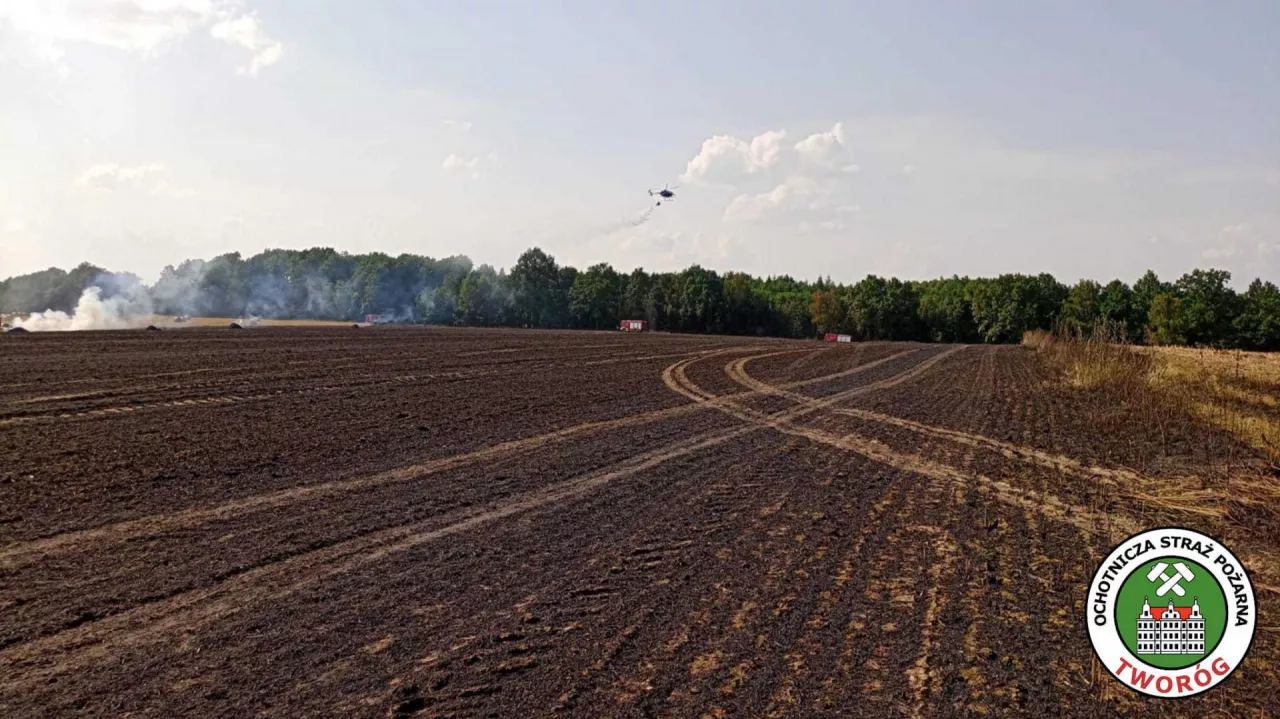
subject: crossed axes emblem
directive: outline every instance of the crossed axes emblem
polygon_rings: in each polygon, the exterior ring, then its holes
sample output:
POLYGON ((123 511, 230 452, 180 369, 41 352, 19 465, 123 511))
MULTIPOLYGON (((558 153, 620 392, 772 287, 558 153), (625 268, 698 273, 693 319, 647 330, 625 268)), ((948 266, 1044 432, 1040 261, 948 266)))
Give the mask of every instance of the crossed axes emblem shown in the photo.
POLYGON ((1147 578, 1151 583, 1161 579, 1164 583, 1156 590, 1156 596, 1163 596, 1172 590, 1179 597, 1185 596, 1186 591, 1179 583, 1184 579, 1191 582, 1195 576, 1184 563, 1178 562, 1174 563, 1175 572, 1171 577, 1166 571, 1169 567, 1168 563, 1160 562, 1149 571, 1147 578))

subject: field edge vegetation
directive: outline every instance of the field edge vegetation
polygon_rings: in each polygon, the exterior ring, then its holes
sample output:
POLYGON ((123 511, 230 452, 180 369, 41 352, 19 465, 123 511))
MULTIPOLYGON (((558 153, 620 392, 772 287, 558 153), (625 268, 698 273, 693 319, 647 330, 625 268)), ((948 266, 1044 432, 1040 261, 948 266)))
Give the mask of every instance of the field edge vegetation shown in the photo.
POLYGON ((1229 271, 1198 268, 1169 283, 1150 270, 1134 282, 1082 280, 1068 287, 1047 273, 907 281, 870 275, 848 285, 827 277, 808 282, 783 275, 760 278, 743 272, 720 273, 695 264, 677 272, 620 271, 603 262, 580 271, 536 247, 525 251, 508 271, 474 263, 462 254, 439 259, 418 255, 350 254, 329 248, 266 251, 244 259, 238 252, 166 267, 152 286, 127 272, 111 272, 85 262, 69 272, 56 268, 0 281, 0 313, 74 312, 85 292, 94 287, 104 303, 125 313, 355 322, 374 314, 394 321, 451 325, 615 329, 620 319, 647 319, 652 330, 810 338, 826 333, 849 334, 853 339, 977 343, 1017 343, 1026 331, 1062 328, 1083 332, 1099 321, 1122 327, 1123 339, 1130 343, 1280 350, 1280 288, 1258 278, 1242 293, 1231 288, 1229 271))

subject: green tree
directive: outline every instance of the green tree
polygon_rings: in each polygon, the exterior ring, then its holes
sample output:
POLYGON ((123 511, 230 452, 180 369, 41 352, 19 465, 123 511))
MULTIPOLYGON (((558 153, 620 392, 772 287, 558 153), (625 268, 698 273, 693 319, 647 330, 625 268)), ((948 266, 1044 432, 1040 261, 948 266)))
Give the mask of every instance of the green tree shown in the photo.
POLYGON ((841 331, 845 322, 845 312, 833 289, 814 290, 810 303, 810 314, 812 323, 819 332, 824 333, 841 331))
POLYGON ((1240 312, 1235 321, 1235 329, 1241 345, 1250 349, 1266 351, 1280 351, 1280 290, 1272 282, 1255 279, 1243 295, 1240 312))
POLYGON ((1028 319, 1030 325, 1027 329, 1052 329, 1058 320, 1069 291, 1067 287, 1056 280, 1050 273, 1040 273, 1030 280, 1030 293, 1027 299, 1031 303, 1031 307, 1028 319))
POLYGON ((922 337, 935 342, 975 342, 979 340, 978 333, 969 296, 971 280, 954 276, 948 279, 941 279, 917 283, 916 290, 920 298, 917 312, 922 325, 922 337))
POLYGON ((1099 296, 1099 317, 1113 327, 1124 327, 1125 339, 1135 342, 1142 340, 1142 332, 1146 319, 1145 315, 1140 315, 1135 311, 1133 291, 1123 282, 1117 279, 1108 283, 1102 290, 1099 296))
POLYGON ((458 308, 462 292, 462 285, 471 272, 452 271, 444 277, 441 283, 437 288, 420 292, 416 301, 419 313, 426 321, 441 324, 450 324, 460 320, 458 308))
POLYGON ((1175 291, 1173 286, 1160 280, 1154 271, 1149 270, 1133 284, 1132 308, 1133 316, 1141 321, 1145 328, 1155 297, 1161 294, 1172 295, 1175 291))
POLYGON ((496 324, 495 309, 493 302, 494 278, 495 274, 489 266, 483 266, 467 274, 460 284, 456 308, 456 316, 465 324, 482 326, 496 324))
POLYGON ((50 309, 69 312, 74 305, 66 305, 59 290, 66 280, 68 273, 58 268, 51 268, 42 271, 9 278, 0 283, 0 312, 41 312, 50 309))
POLYGON ((570 308, 574 326, 596 329, 617 328, 622 300, 624 279, 608 263, 600 263, 577 275, 570 290, 570 308))
POLYGON ((653 285, 653 279, 641 268, 636 268, 626 278, 621 303, 620 318, 635 319, 648 318, 652 324, 654 318, 648 317, 647 306, 650 291, 653 285))
POLYGON ((732 334, 762 334, 769 323, 769 308, 767 299, 759 289, 757 281, 748 274, 740 272, 729 272, 724 275, 721 281, 723 295, 722 304, 724 308, 723 323, 723 331, 732 334))
POLYGON ((854 331, 863 339, 876 340, 907 340, 916 339, 918 332, 918 318, 916 314, 919 304, 919 298, 911 286, 895 278, 885 279, 870 274, 851 289, 848 311, 848 317, 854 331))
POLYGON ((1279 349, 1280 295, 1273 283, 1256 280, 1242 296, 1229 287, 1230 274, 1219 270, 1194 270, 1170 285, 1148 270, 1131 289, 1117 279, 1102 287, 1085 279, 1069 289, 1047 274, 968 278, 954 277, 919 282, 869 276, 850 286, 823 275, 811 283, 784 275, 755 277, 737 271, 723 274, 695 265, 682 271, 650 274, 639 268, 624 277, 604 263, 580 273, 535 247, 522 254, 509 275, 457 255, 438 260, 418 255, 348 254, 324 246, 302 250, 269 249, 247 258, 235 253, 168 266, 149 289, 128 273, 114 273, 86 263, 67 272, 57 268, 0 280, 0 308, 7 312, 71 311, 86 287, 97 286, 105 297, 149 297, 157 311, 169 313, 355 319, 368 312, 392 313, 397 319, 457 324, 613 327, 621 316, 647 318, 654 329, 812 337, 816 331, 850 332, 867 339, 1016 342, 1025 330, 1063 326, 1085 331, 1095 319, 1127 325, 1130 340, 1279 349))
POLYGON ((681 272, 679 276, 678 328, 682 331, 693 332, 722 332, 724 311, 722 279, 714 272, 695 264, 681 272))
POLYGON ((514 311, 520 323, 534 326, 551 327, 562 325, 568 315, 567 292, 562 288, 560 270, 553 257, 536 247, 528 250, 521 255, 510 272, 510 281, 513 293, 514 311))
POLYGON ((1101 300, 1102 288, 1097 282, 1090 280, 1081 280, 1070 289, 1063 307, 1060 319, 1060 327, 1077 335, 1087 336, 1101 317, 1101 300))
POLYGON ((1186 343, 1186 331, 1183 319, 1184 315, 1183 300, 1174 294, 1162 293, 1153 297, 1148 314, 1146 340, 1151 345, 1177 345, 1186 343))
POLYGON ((980 339, 988 343, 1016 342, 1026 330, 1035 328, 1031 320, 1032 308, 1030 279, 1021 275, 1002 275, 995 278, 983 278, 973 281, 970 294, 974 318, 980 339))
POLYGON ((1235 341, 1233 321, 1240 311, 1240 298, 1228 285, 1231 276, 1229 272, 1215 269, 1203 270, 1196 269, 1182 277, 1177 281, 1177 289, 1182 302, 1183 315, 1181 322, 1186 341, 1191 344, 1224 347, 1233 345, 1235 341))

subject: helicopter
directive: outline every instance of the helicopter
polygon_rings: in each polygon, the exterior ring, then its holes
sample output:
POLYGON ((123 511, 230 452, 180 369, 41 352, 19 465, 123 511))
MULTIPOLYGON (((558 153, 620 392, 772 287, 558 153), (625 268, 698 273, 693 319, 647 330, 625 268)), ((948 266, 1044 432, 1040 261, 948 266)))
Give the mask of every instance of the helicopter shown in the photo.
POLYGON ((653 190, 651 189, 648 191, 650 196, 656 195, 661 198, 657 203, 657 207, 661 205, 664 199, 669 201, 674 199, 674 194, 673 190, 679 188, 670 188, 664 184, 664 187, 660 190, 653 190))

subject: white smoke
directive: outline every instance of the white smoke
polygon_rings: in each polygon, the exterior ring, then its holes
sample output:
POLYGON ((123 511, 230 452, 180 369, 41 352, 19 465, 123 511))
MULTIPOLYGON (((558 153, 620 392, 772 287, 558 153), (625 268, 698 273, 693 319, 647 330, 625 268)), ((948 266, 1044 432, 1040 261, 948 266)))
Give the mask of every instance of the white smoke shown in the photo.
POLYGON ((657 208, 657 204, 649 206, 644 210, 636 215, 600 226, 597 230, 598 233, 608 235, 626 229, 637 227, 647 222, 657 208))
POLYGON ((66 331, 128 329, 148 326, 152 320, 151 300, 145 292, 126 292, 103 299, 103 287, 91 286, 84 290, 71 314, 65 312, 52 310, 32 314, 25 318, 15 321, 14 326, 23 328, 29 331, 66 331))

